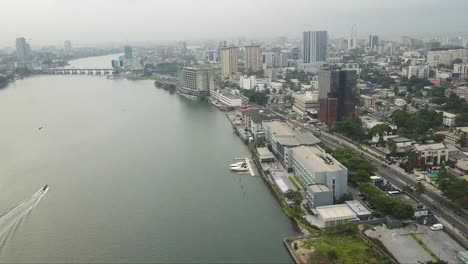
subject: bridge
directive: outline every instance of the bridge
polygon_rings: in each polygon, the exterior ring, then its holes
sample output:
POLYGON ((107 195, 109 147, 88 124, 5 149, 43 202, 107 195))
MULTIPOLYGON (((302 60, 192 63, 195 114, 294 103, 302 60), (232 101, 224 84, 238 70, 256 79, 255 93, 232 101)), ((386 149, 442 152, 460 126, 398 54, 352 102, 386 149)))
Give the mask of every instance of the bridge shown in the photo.
POLYGON ((89 74, 93 75, 94 74, 99 75, 104 74, 106 75, 114 72, 114 69, 106 68, 68 68, 70 69, 62 68, 51 68, 49 69, 44 69, 36 70, 35 69, 34 74, 39 74, 60 75, 68 75, 89 74))

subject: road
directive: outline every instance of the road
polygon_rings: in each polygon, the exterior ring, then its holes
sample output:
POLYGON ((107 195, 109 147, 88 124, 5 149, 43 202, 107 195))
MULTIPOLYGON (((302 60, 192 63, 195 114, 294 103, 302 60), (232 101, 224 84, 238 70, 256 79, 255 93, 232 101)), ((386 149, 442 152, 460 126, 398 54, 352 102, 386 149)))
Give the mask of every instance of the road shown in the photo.
MULTIPOLYGON (((359 148, 353 144, 324 131, 317 131, 306 126, 299 122, 293 120, 289 120, 293 125, 307 131, 311 132, 322 140, 323 143, 333 148, 346 147, 350 148, 360 154, 375 165, 380 176, 381 176, 397 187, 403 190, 407 185, 416 186, 417 182, 414 178, 407 174, 402 172, 395 168, 387 166, 384 162, 359 148)), ((464 219, 468 219, 468 215, 465 210, 449 201, 444 197, 432 190, 426 188, 425 193, 419 196, 418 195, 418 200, 432 211, 441 221, 443 223, 452 230, 455 236, 458 236, 461 241, 468 239, 468 222, 464 219), (454 210, 458 211, 460 215, 456 215, 453 211, 454 210)))

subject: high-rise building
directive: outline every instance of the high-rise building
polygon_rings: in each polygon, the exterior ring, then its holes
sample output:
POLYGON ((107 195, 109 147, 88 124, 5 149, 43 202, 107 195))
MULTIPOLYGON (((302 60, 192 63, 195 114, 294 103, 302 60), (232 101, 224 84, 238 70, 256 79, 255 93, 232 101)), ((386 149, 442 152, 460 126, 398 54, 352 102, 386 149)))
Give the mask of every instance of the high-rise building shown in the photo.
POLYGON ((290 56, 291 60, 297 61, 300 60, 301 52, 302 51, 298 48, 295 48, 291 49, 291 51, 290 56))
POLYGON ((180 94, 192 99, 199 99, 208 96, 211 90, 214 90, 215 87, 214 82, 214 75, 212 70, 208 68, 192 67, 183 67, 179 72, 177 90, 180 94))
POLYGON ((303 42, 302 49, 302 59, 303 63, 307 63, 322 62, 326 61, 327 57, 328 35, 328 31, 306 31, 308 32, 303 32, 303 36, 302 41, 303 42))
POLYGON ((375 35, 370 34, 369 37, 369 42, 368 44, 369 48, 374 49, 372 50, 377 50, 379 46, 379 37, 375 35))
POLYGON ((357 47, 357 25, 355 24, 354 23, 351 30, 351 34, 350 38, 348 42, 348 48, 349 50, 358 48, 357 47))
POLYGON ((355 117, 355 98, 356 76, 356 72, 353 70, 328 70, 326 71, 319 71, 318 76, 318 89, 319 111, 318 116, 320 121, 325 123, 328 125, 332 125, 346 117, 351 118, 355 117))
POLYGON ((254 72, 260 70, 261 66, 261 61, 262 59, 260 46, 258 45, 248 45, 250 46, 245 46, 245 55, 246 53, 245 60, 245 64, 246 70, 250 70, 254 72))
POLYGON ((16 39, 16 50, 17 56, 20 61, 27 61, 31 59, 31 53, 29 44, 27 43, 25 38, 23 37, 21 37, 16 39))
POLYGON ((125 46, 124 49, 124 53, 125 57, 127 60, 131 60, 133 57, 133 50, 131 46, 125 46))
POLYGON ((228 78, 232 75, 238 73, 238 50, 236 46, 231 46, 229 47, 225 47, 221 48, 221 67, 222 77, 224 78, 228 78))
POLYGON ((65 55, 72 55, 73 51, 72 50, 72 45, 70 40, 66 40, 64 43, 64 51, 65 55))

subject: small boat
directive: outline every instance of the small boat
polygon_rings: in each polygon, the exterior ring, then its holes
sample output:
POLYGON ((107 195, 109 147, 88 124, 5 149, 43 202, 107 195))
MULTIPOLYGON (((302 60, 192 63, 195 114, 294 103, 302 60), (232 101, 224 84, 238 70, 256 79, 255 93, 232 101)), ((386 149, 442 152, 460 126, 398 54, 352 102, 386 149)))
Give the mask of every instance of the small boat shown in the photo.
POLYGON ((235 167, 243 166, 247 164, 244 162, 237 162, 239 163, 234 163, 230 165, 230 168, 235 167))
POLYGON ((48 189, 48 185, 47 184, 41 189, 44 191, 48 189))
POLYGON ((244 172, 248 171, 248 169, 246 165, 242 165, 244 166, 231 167, 230 169, 233 171, 240 172, 244 172))

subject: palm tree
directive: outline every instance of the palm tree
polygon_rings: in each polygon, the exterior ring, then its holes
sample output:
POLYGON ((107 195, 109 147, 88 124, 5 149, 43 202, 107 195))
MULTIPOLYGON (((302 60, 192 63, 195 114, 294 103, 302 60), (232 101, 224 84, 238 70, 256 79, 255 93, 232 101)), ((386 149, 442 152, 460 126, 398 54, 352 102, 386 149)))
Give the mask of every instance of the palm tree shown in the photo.
POLYGON ((424 193, 425 191, 425 186, 420 182, 418 182, 415 189, 415 192, 420 195, 424 193))

